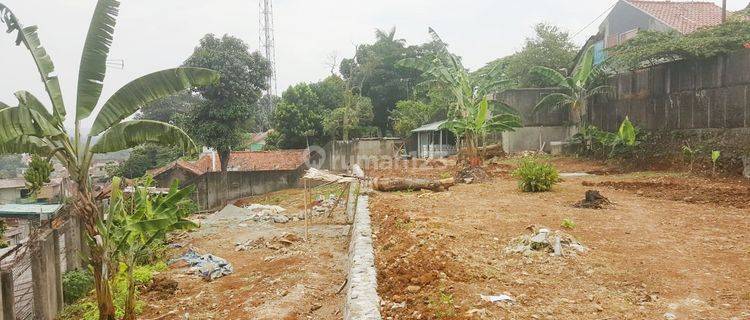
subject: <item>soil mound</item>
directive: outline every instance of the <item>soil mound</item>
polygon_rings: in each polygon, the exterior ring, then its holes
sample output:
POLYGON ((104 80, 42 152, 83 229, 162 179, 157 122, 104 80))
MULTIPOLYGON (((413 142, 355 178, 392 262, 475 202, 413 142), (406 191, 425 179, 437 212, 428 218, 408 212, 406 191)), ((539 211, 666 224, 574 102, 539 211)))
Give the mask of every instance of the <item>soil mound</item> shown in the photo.
POLYGON ((456 182, 462 182, 468 184, 482 182, 489 180, 490 176, 484 168, 477 166, 465 166, 456 173, 455 178, 456 182))

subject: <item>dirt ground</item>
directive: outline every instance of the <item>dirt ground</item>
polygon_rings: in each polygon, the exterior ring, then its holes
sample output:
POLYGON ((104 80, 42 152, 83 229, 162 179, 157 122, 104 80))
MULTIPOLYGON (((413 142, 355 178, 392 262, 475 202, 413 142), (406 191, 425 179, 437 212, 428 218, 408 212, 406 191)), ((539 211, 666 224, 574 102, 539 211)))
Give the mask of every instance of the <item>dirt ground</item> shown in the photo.
MULTIPOLYGON (((381 314, 390 319, 750 319, 750 182, 734 179, 711 179, 692 177, 682 173, 646 172, 621 173, 605 164, 568 158, 555 158, 551 160, 561 172, 591 172, 599 175, 567 177, 549 193, 521 193, 509 173, 513 167, 513 160, 493 165, 493 180, 480 184, 460 184, 442 193, 422 192, 374 193, 371 198, 380 296, 384 300, 381 314), (574 222, 574 228, 564 230, 590 249, 583 253, 558 258, 542 252, 528 255, 504 251, 511 238, 530 233, 527 228, 544 226, 559 231, 564 218, 574 222), (611 200, 612 205, 600 210, 574 208, 573 204, 582 199, 588 189, 596 189, 611 200), (482 301, 480 295, 508 294, 516 303, 482 301)), ((415 175, 427 177, 444 175, 448 168, 394 169, 393 176, 415 175)), ((370 170, 377 176, 389 176, 388 170, 370 170)))
MULTIPOLYGON (((169 270, 157 276, 157 284, 142 296, 146 304, 142 319, 341 319, 344 293, 339 291, 345 280, 349 226, 338 222, 344 218, 343 208, 335 210, 331 218, 323 217, 314 218, 310 231, 310 242, 304 242, 304 222, 298 220, 283 224, 248 221, 245 215, 216 213, 205 216, 200 229, 187 235, 182 239, 175 240, 184 246, 174 250, 178 256, 192 247, 200 253, 210 253, 228 260, 233 265, 234 273, 209 282, 194 274, 187 274, 187 268, 178 264, 169 270), (235 251, 235 243, 251 240, 254 245, 246 251, 235 251), (176 282, 176 291, 170 286, 176 282)), ((302 190, 295 189, 277 192, 241 201, 238 205, 256 203, 280 205, 288 210, 289 216, 303 212, 302 190)), ((320 193, 336 192, 329 188, 320 193)))

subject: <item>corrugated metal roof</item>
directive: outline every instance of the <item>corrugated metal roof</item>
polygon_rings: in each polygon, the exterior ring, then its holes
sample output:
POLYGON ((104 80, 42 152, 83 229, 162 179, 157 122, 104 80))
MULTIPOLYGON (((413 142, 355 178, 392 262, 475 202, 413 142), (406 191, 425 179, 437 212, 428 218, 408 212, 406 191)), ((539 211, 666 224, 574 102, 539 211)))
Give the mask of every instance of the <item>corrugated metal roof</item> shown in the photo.
POLYGON ((0 206, 0 215, 40 215, 44 214, 49 216, 57 212, 63 206, 59 204, 48 205, 32 204, 5 204, 0 206))
POLYGON ((440 130, 440 126, 447 122, 447 120, 442 120, 444 121, 440 121, 424 125, 416 129, 412 130, 412 132, 425 132, 436 131, 440 130))

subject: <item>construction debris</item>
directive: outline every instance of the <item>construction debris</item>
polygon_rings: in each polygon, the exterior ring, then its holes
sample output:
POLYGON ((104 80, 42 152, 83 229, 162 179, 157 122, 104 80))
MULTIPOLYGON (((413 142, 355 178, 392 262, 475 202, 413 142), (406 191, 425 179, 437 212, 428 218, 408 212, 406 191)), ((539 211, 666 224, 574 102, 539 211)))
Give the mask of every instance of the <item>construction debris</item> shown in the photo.
POLYGON ((170 265, 183 261, 187 263, 190 268, 188 272, 193 274, 197 274, 201 276, 207 281, 211 281, 217 278, 233 273, 232 265, 229 262, 222 258, 209 254, 200 255, 192 249, 190 249, 181 257, 170 261, 170 265))
MULTIPOLYGON (((252 204, 243 207, 239 207, 229 204, 218 213, 227 217, 239 217, 244 218, 243 221, 286 223, 293 219, 284 214, 287 210, 279 206, 272 205, 252 204)), ((248 225, 241 222, 240 227, 245 227, 248 225)))
POLYGON ((514 299, 510 296, 506 294, 502 294, 498 295, 480 295, 481 299, 485 301, 493 303, 498 302, 502 302, 515 303, 515 299, 514 299))
POLYGON ((373 189, 384 192, 401 191, 431 190, 436 192, 445 191, 455 184, 455 180, 453 178, 438 180, 408 178, 377 178, 372 181, 373 189))
POLYGON ((561 231, 551 231, 547 228, 540 228, 532 233, 520 236, 511 240, 505 249, 505 253, 521 253, 526 256, 529 256, 535 252, 539 252, 548 253, 554 256, 562 256, 586 252, 587 248, 579 243, 574 237, 561 231))
POLYGON ((294 234, 287 233, 281 236, 275 237, 271 239, 266 239, 262 237, 254 240, 239 241, 235 245, 235 251, 244 251, 254 249, 262 248, 266 248, 274 250, 278 250, 284 247, 288 247, 302 240, 300 237, 294 234))
POLYGON ((595 190, 588 190, 585 194, 585 199, 581 200, 574 204, 574 207, 592 209, 601 209, 608 205, 612 204, 607 198, 601 195, 599 191, 595 190))

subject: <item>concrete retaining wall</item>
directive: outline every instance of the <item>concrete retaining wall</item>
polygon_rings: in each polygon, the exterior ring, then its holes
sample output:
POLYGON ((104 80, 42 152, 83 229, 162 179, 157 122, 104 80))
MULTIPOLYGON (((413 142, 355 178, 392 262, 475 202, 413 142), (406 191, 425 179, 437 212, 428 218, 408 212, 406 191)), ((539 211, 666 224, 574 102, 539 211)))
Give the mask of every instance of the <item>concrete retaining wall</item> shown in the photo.
POLYGON ((225 204, 230 201, 250 196, 263 194, 284 189, 298 187, 300 178, 304 173, 305 168, 301 167, 295 170, 256 171, 244 172, 238 172, 230 171, 225 173, 217 172, 207 173, 191 181, 187 181, 182 185, 196 185, 196 190, 194 197, 195 201, 201 209, 206 210, 217 208, 225 204))
POLYGON ((349 269, 344 310, 344 320, 380 320, 380 299, 377 292, 377 278, 372 236, 372 230, 370 218, 368 196, 362 195, 358 197, 349 247, 349 269))
POLYGON ((541 126, 537 127, 524 127, 516 129, 514 132, 502 132, 502 142, 503 150, 507 153, 518 153, 524 151, 536 151, 544 146, 544 151, 551 152, 550 142, 555 141, 567 141, 578 130, 573 126, 558 126, 544 127, 541 126))
POLYGON ((325 153, 325 157, 322 161, 321 168, 336 172, 349 171, 353 165, 358 164, 362 167, 367 167, 367 163, 373 163, 380 159, 387 158, 392 158, 397 156, 396 152, 400 145, 404 144, 403 140, 397 139, 378 139, 376 140, 333 141, 327 144, 323 149, 325 153))
POLYGON ((615 90, 607 97, 599 97, 590 104, 587 116, 589 123, 610 131, 616 131, 623 119, 627 116, 638 126, 650 130, 673 130, 718 128, 722 129, 750 127, 750 58, 750 49, 745 49, 723 56, 702 60, 688 60, 668 63, 617 75, 609 79, 609 83, 615 90))

